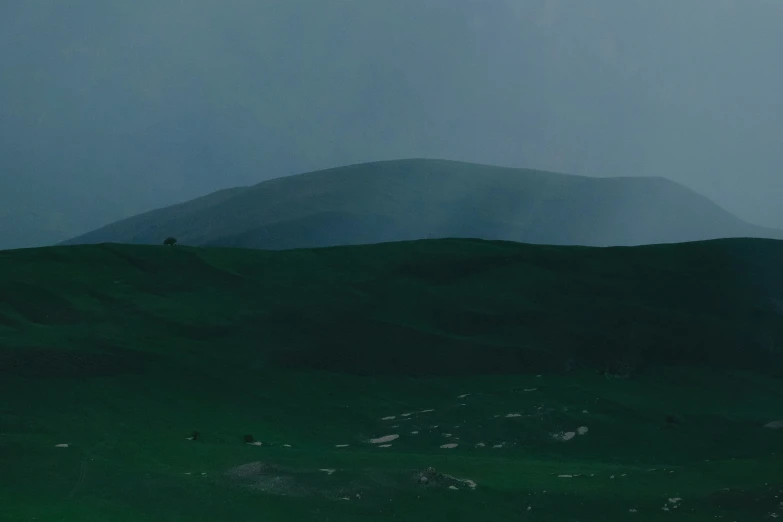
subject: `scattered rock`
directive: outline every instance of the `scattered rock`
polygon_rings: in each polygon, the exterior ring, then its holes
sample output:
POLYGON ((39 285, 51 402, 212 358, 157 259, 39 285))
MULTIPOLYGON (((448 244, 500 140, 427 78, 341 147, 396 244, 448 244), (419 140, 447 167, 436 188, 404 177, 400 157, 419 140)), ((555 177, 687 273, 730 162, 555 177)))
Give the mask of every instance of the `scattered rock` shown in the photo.
POLYGON ((588 427, 584 426, 582 426, 577 429, 577 431, 578 435, 582 435, 586 434, 589 430, 588 427))
POLYGON ((557 440, 562 441, 567 441, 571 440, 576 436, 576 432, 560 432, 562 433, 553 434, 552 437, 557 440))

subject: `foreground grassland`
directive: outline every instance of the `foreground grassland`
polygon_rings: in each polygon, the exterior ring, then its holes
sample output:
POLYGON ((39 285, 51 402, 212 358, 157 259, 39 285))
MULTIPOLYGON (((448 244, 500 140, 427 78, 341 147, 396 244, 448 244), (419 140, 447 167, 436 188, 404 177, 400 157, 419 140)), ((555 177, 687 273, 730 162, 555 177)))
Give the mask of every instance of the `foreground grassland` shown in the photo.
POLYGON ((0 520, 115 521, 376 520, 529 520, 534 521, 771 520, 783 514, 783 431, 763 427, 783 417, 782 342, 783 244, 756 239, 621 249, 554 248, 497 242, 443 240, 344 248, 277 252, 103 245, 0 252, 0 520), (250 435, 262 445, 245 444, 243 435, 250 435))

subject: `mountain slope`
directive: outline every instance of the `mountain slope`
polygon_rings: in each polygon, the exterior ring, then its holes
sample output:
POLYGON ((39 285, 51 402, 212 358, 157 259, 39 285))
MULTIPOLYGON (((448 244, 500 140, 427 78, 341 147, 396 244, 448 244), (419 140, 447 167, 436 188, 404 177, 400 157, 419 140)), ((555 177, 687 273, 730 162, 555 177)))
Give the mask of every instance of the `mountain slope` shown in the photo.
POLYGON ((530 170, 505 168, 437 160, 400 160, 348 166, 267 181, 251 187, 232 189, 123 220, 66 242, 65 244, 115 242, 156 244, 172 234, 185 244, 273 249, 371 243, 441 237, 468 237, 548 244, 607 246, 680 242, 728 237, 783 237, 783 233, 747 224, 698 194, 663 178, 592 178, 530 170))
POLYGON ((5 275, 0 300, 0 318, 8 329, 5 342, 36 346, 37 335, 53 335, 66 326, 69 333, 58 338, 63 345, 89 346, 97 335, 109 346, 124 348, 145 338, 173 336, 213 343, 257 348, 243 356, 246 364, 283 364, 353 373, 447 374, 529 372, 562 368, 566 361, 602 369, 630 357, 634 365, 696 364, 774 371, 780 368, 779 346, 783 343, 783 324, 778 306, 783 295, 783 243, 765 240, 735 240, 642 247, 603 249, 541 246, 470 240, 443 240, 282 252, 105 245, 11 252, 0 258, 5 275))
POLYGON ((283 252, 110 244, 0 252, 0 520, 115 520, 121 522, 241 522, 260 515, 267 521, 431 521, 435 515, 453 520, 658 521, 665 507, 672 520, 761 520, 781 515, 783 437, 765 424, 780 419, 783 328, 783 241, 740 240, 608 249, 542 246, 469 240, 441 240, 283 252))

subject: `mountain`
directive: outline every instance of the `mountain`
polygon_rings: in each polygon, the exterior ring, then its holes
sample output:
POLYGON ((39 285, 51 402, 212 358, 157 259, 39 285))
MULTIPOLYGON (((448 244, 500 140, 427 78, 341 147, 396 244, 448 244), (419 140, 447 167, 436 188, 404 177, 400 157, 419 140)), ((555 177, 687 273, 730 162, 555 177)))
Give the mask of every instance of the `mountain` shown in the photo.
POLYGON ((780 420, 783 391, 783 241, 731 240, 624 248, 555 247, 472 240, 437 240, 333 248, 278 251, 104 244, 0 252, 0 520, 243 522, 260 513, 266 521, 431 521, 434 514, 459 522, 537 518, 558 522, 601 520, 659 520, 663 507, 690 520, 757 520, 780 514, 783 437, 767 424, 780 420))
POLYGON ((70 240, 65 244, 116 242, 157 245, 167 236, 176 236, 181 243, 191 245, 278 249, 373 243, 443 237, 466 237, 546 244, 607 246, 682 242, 728 237, 756 237, 783 238, 781 231, 757 227, 744 222, 703 197, 664 178, 593 178, 523 169, 514 169, 447 161, 414 159, 361 164, 270 180, 251 187, 224 190, 191 201, 131 217, 70 240))

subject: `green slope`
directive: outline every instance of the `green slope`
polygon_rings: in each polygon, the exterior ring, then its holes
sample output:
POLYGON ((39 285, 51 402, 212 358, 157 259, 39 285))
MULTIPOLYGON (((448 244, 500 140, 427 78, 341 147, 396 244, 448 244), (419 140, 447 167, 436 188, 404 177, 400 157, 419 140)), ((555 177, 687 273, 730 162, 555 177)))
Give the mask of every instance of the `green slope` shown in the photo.
POLYGON ((445 237, 465 237, 508 240, 531 243, 592 245, 599 246, 668 243, 729 237, 783 237, 783 232, 748 225, 703 197, 662 178, 590 178, 523 169, 504 168, 439 160, 402 160, 355 165, 272 180, 250 187, 229 190, 120 221, 66 242, 70 244, 112 242, 159 244, 169 234, 190 245, 275 249, 334 246, 445 237))
POLYGON ((500 242, 445 240, 281 252, 103 245, 0 252, 0 520, 126 521, 223 520, 425 520, 437 515, 455 520, 652 520, 761 519, 780 512, 782 437, 763 425, 783 417, 780 347, 783 244, 769 240, 735 240, 630 248, 543 247, 500 242), (385 449, 366 441, 388 435, 401 435, 385 449), (243 445, 243 434, 253 434, 264 446, 243 445), (565 442, 554 435, 589 429, 565 442), (202 434, 198 441, 185 440, 195 429, 202 434))

